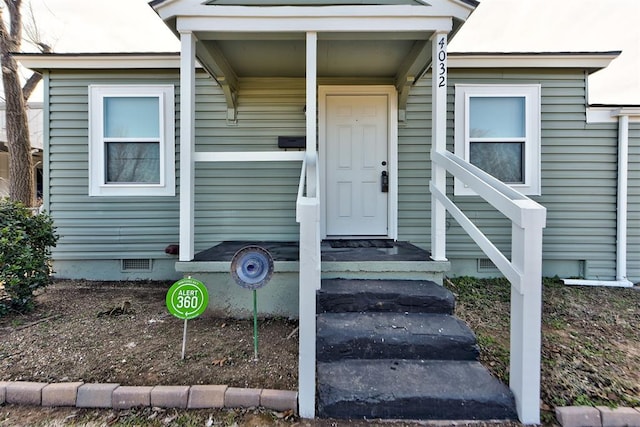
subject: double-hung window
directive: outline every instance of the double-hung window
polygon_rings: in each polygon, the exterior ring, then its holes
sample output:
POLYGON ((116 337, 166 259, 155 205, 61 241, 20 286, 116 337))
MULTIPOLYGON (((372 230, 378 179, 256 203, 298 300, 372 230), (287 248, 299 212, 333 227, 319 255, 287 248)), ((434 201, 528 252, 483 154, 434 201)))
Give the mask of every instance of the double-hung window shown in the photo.
MULTIPOLYGON (((541 93, 540 85, 472 85, 460 84, 455 86, 455 154, 524 194, 531 195, 541 195, 540 174, 540 153, 541 139, 540 132, 541 120, 540 115, 541 93)), ((455 180, 455 195, 471 195, 475 193, 461 182, 455 180)))
POLYGON ((175 196, 175 142, 174 87, 169 85, 92 85, 89 87, 90 171, 89 193, 92 196, 175 196))

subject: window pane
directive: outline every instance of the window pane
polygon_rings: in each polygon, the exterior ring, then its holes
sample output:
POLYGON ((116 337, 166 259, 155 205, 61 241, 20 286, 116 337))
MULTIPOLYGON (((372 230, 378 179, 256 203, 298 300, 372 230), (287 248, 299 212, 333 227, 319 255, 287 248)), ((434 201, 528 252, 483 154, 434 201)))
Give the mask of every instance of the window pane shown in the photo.
POLYGON ((155 138, 159 138, 160 133, 159 118, 159 97, 106 97, 104 100, 104 137, 120 138, 124 137, 131 138, 142 137, 155 138))
POLYGON ((506 183, 524 183, 524 157, 523 155, 524 143, 502 143, 480 142, 472 142, 470 145, 470 163, 476 166, 500 180, 506 183))
POLYGON ((470 122, 469 135, 473 138, 525 137, 525 97, 470 97, 470 122))
POLYGON ((106 145, 106 168, 107 172, 106 183, 139 183, 160 184, 160 143, 107 142, 106 145))

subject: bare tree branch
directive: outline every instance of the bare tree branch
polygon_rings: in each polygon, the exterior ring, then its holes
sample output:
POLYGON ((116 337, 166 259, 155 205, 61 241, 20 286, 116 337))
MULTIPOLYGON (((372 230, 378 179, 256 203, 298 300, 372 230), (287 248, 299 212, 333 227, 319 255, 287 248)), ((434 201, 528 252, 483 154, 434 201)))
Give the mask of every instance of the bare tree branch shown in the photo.
POLYGON ((32 74, 22 87, 23 98, 25 102, 28 100, 40 81, 42 80, 42 75, 37 72, 33 72, 32 74))
MULTIPOLYGON (((26 17, 26 21, 23 25, 26 37, 26 41, 35 46, 42 53, 50 53, 52 50, 51 46, 44 42, 40 28, 37 23, 31 2, 29 2, 26 17)), ((27 101, 35 89, 42 78, 41 74, 37 72, 33 72, 22 87, 23 97, 25 101, 27 101)), ((23 16, 23 22, 25 19, 23 16)))
POLYGON ((45 43, 45 38, 42 32, 34 11, 32 3, 29 1, 27 4, 27 11, 26 16, 23 16, 23 29, 25 36, 24 41, 25 41, 36 48, 42 53, 49 53, 53 51, 51 44, 47 41, 45 43))

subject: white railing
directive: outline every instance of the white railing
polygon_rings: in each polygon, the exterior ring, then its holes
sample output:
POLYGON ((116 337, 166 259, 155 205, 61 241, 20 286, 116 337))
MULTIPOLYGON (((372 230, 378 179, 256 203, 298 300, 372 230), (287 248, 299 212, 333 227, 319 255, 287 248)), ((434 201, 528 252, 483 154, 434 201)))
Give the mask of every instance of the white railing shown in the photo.
POLYGON ((440 152, 432 151, 432 161, 460 180, 505 216, 512 221, 511 261, 506 257, 492 243, 454 203, 446 194, 446 190, 431 184, 430 188, 434 203, 440 203, 446 209, 500 270, 511 283, 510 356, 510 386, 515 398, 520 421, 526 424, 540 424, 540 361, 541 339, 542 275, 542 234, 546 219, 546 209, 542 206, 476 167, 447 151, 440 152))
POLYGON ((316 326, 316 292, 320 287, 321 282, 320 215, 318 156, 316 151, 307 151, 302 166, 296 205, 296 221, 300 224, 299 273, 299 394, 299 415, 304 418, 314 418, 315 414, 316 326))

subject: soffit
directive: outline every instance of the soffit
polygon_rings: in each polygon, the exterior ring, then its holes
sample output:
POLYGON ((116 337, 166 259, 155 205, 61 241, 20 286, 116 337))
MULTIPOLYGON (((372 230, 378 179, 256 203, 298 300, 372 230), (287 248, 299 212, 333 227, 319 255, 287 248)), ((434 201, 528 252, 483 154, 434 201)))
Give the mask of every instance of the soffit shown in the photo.
MULTIPOLYGON (((395 78, 415 44, 426 44, 429 34, 425 33, 423 41, 411 38, 387 40, 374 38, 340 39, 324 39, 320 37, 318 43, 317 72, 319 77, 364 77, 395 78)), ((306 65, 305 40, 301 37, 296 38, 261 40, 206 40, 201 42, 203 48, 207 50, 212 57, 223 57, 237 77, 305 77, 306 65)), ((420 72, 426 66, 426 62, 430 56, 426 55, 421 64, 414 67, 413 74, 420 72)))

